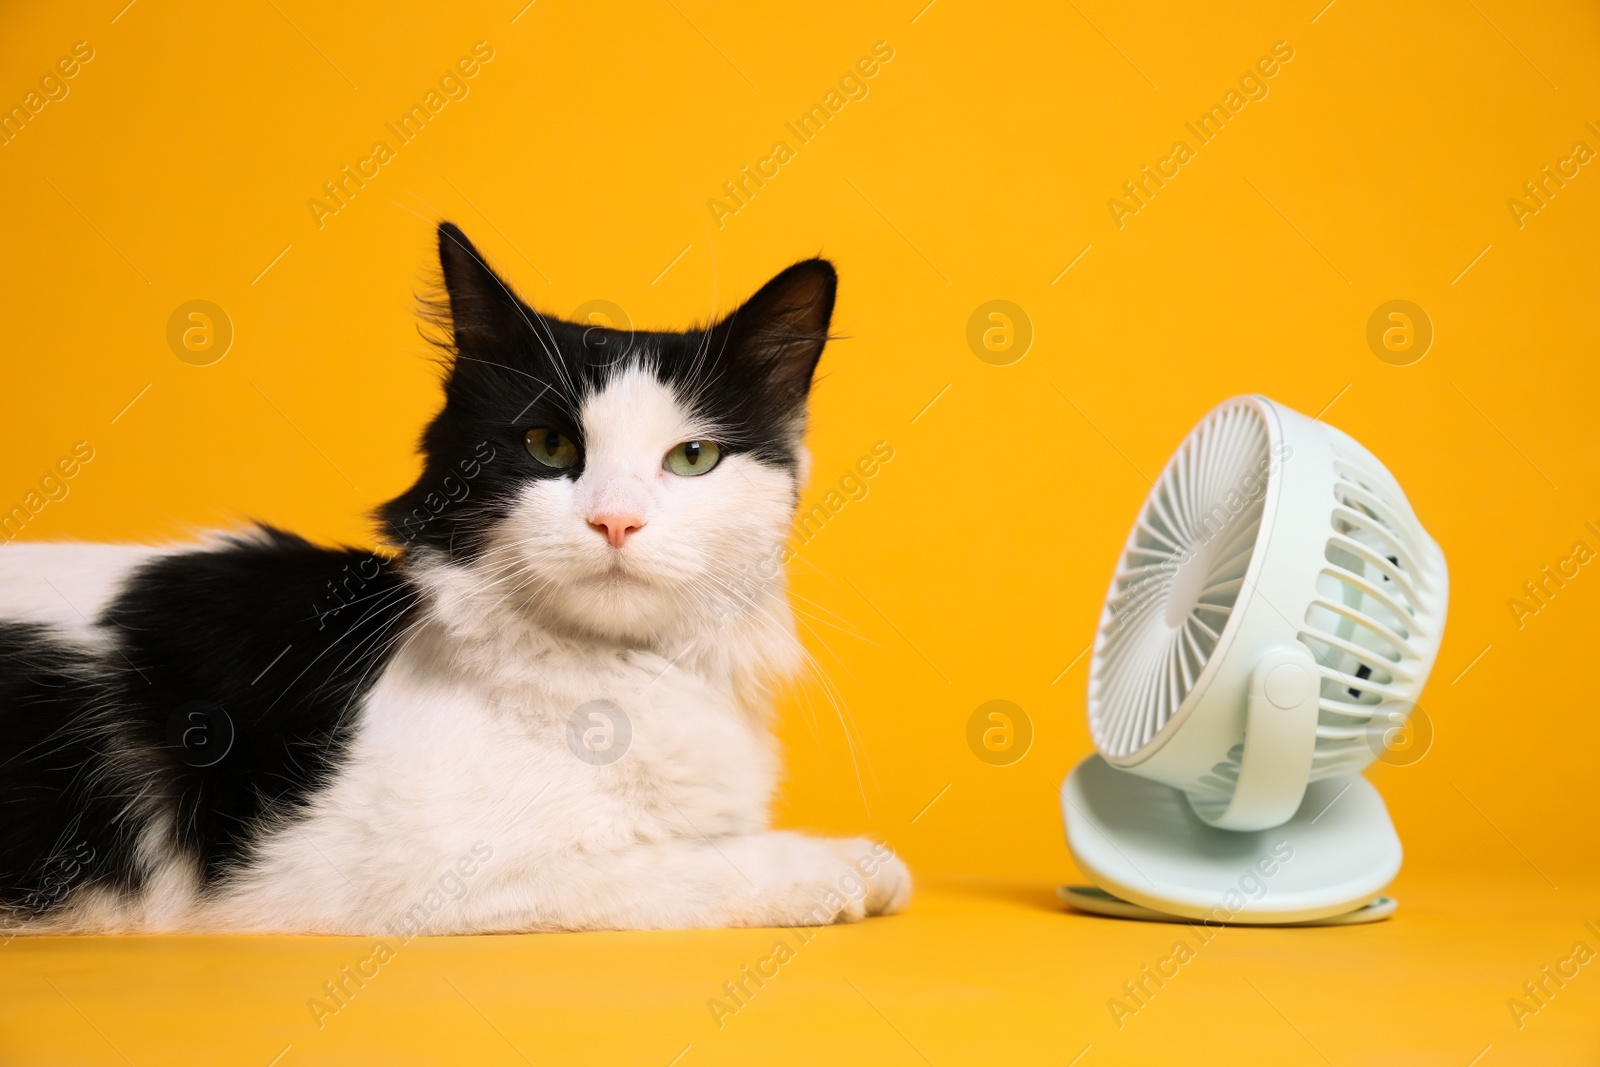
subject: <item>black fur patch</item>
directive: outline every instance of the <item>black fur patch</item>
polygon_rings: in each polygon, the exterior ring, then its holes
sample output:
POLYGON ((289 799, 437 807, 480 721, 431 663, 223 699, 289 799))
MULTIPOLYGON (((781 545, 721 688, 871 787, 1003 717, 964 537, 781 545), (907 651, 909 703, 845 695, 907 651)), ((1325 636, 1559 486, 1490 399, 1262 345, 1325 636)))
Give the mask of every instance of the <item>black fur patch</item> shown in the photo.
POLYGON ((138 569, 97 622, 114 640, 110 651, 93 652, 37 626, 0 626, 0 734, 8 746, 0 777, 0 903, 40 912, 62 902, 60 866, 77 856, 83 869, 72 888, 109 880, 132 889, 140 879, 130 847, 156 812, 172 815, 177 848, 198 860, 207 884, 214 884, 248 858, 252 842, 275 820, 294 815, 330 780, 347 748, 360 699, 377 679, 403 632, 416 596, 391 560, 355 550, 322 548, 287 533, 263 529, 259 536, 213 549, 161 557, 138 569))
POLYGON ((523 486, 533 479, 580 476, 583 469, 582 404, 625 365, 644 365, 695 409, 729 430, 719 444, 724 454, 748 453, 764 462, 795 470, 810 383, 827 337, 836 290, 836 273, 824 259, 803 260, 778 275, 742 306, 714 326, 683 332, 630 332, 571 323, 539 313, 516 297, 457 228, 447 223, 439 228, 440 258, 448 304, 435 310, 450 337, 444 407, 422 435, 425 467, 415 486, 377 511, 386 536, 396 546, 427 545, 460 560, 475 557, 494 523, 516 501, 523 486), (537 426, 557 430, 579 446, 578 465, 562 471, 543 466, 525 451, 524 433, 537 426))
POLYGON ((38 624, 0 624, 0 734, 5 740, 5 756, 0 761, 0 906, 29 917, 45 914, 80 888, 120 881, 132 888, 131 840, 117 816, 126 798, 133 761, 119 760, 120 737, 91 720, 95 709, 109 706, 110 691, 94 680, 93 663, 86 653, 61 641, 52 629, 38 624))

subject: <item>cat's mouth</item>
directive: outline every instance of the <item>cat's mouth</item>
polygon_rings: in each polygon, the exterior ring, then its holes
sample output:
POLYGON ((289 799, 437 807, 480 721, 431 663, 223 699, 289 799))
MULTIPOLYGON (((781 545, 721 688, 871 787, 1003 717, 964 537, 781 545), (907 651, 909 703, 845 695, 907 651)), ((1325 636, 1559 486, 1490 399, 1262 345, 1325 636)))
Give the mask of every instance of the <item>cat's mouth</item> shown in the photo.
POLYGON ((609 585, 642 585, 649 584, 645 576, 639 573, 637 569, 626 562, 620 552, 612 552, 608 562, 593 576, 593 580, 609 585))

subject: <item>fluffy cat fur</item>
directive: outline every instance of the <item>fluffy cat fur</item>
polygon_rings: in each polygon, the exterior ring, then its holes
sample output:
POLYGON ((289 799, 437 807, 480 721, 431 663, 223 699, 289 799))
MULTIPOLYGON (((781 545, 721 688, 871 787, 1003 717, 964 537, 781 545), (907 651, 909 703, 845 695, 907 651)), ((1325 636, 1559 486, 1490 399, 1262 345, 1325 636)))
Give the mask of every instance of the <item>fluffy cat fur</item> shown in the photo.
POLYGON ((438 228, 448 346, 443 407, 422 436, 423 471, 413 487, 378 511, 383 552, 323 547, 266 526, 182 547, 13 543, 0 547, 0 925, 12 931, 270 931, 380 934, 819 924, 899 910, 911 892, 907 869, 884 845, 770 830, 767 810, 779 762, 768 726, 772 688, 801 657, 778 563, 805 471, 805 403, 831 318, 837 276, 823 259, 790 266, 727 318, 697 331, 625 333, 559 321, 523 304, 452 224, 438 228), (685 477, 664 460, 682 442, 713 442, 721 451, 708 472, 685 477))

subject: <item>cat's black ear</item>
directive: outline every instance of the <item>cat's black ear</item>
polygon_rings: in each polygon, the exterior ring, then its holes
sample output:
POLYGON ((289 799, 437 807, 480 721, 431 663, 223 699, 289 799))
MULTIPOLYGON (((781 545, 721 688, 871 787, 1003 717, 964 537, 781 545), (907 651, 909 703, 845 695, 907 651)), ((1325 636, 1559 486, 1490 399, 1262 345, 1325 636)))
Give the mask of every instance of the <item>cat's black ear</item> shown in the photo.
POLYGON ((772 402, 788 406, 802 405, 808 395, 814 371, 826 342, 837 290, 837 274, 830 262, 819 258, 799 262, 777 275, 715 328, 722 353, 742 375, 760 381, 772 402))
POLYGON ((491 268, 461 230, 451 222, 439 224, 437 232, 441 270, 448 299, 450 323, 457 352, 486 348, 509 339, 521 319, 521 304, 511 289, 491 268))

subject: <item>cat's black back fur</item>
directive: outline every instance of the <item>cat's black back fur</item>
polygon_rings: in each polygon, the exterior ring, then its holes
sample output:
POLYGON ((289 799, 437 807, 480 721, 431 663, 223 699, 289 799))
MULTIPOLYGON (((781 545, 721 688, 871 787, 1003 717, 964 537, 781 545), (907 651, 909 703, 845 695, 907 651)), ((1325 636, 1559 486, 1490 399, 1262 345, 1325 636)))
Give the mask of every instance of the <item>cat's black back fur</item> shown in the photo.
POLYGON ((215 884, 247 858, 252 841, 272 820, 291 815, 329 779, 345 749, 359 700, 377 679, 405 625, 415 595, 390 559, 352 549, 324 549, 290 534, 263 528, 257 535, 205 550, 160 556, 135 571, 97 622, 114 636, 108 647, 85 646, 37 624, 0 625, 0 905, 40 913, 62 902, 69 891, 101 883, 134 890, 144 873, 134 854, 140 833, 170 818, 171 847, 199 862, 203 884, 215 884))

